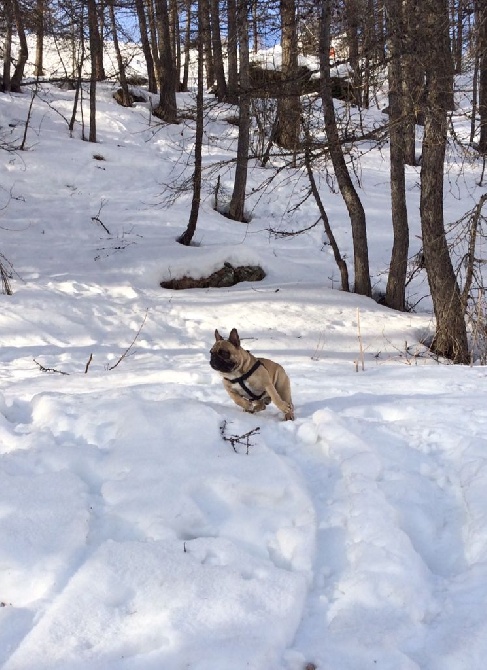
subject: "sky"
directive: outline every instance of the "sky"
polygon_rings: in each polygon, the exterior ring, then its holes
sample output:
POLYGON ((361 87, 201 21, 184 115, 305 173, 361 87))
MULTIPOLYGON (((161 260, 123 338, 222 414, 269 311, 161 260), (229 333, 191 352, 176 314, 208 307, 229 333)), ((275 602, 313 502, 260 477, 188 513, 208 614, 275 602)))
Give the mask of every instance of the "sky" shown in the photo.
MULTIPOLYGON (((487 449, 487 369, 478 363, 457 367, 431 357, 421 343, 434 329, 426 281, 419 275, 407 295, 418 311, 398 314, 367 298, 338 291, 338 271, 320 225, 294 238, 282 233, 306 228, 319 216, 310 198, 300 204, 307 183, 299 171, 275 173, 281 159, 275 155, 265 169, 252 162, 248 185, 250 224, 233 223, 213 210, 212 192, 217 174, 221 174, 223 198, 231 192, 237 133, 231 107, 213 106, 205 125, 205 192, 193 247, 185 248, 175 241, 188 222, 191 193, 172 200, 172 188, 190 175, 195 126, 189 119, 176 126, 155 126, 146 102, 125 110, 115 104, 110 83, 98 86, 98 144, 82 142, 80 117, 72 137, 67 129, 74 93, 45 84, 33 105, 26 151, 3 151, 0 166, 0 251, 13 265, 12 296, 0 295, 0 667, 4 670, 368 670, 483 670, 487 648, 487 449), (226 336, 237 327, 244 349, 279 362, 290 376, 296 419, 286 422, 274 404, 258 415, 246 413, 233 403, 208 361, 216 329, 226 336), (262 265, 265 280, 221 289, 166 290, 160 281, 184 275, 202 277, 226 263, 262 265), (266 190, 256 188, 272 175, 266 190)), ((372 278, 375 291, 383 290, 392 242, 387 145, 367 151, 360 162, 360 192, 367 215, 372 278)), ((462 160, 451 151, 446 176, 446 211, 450 222, 463 215, 485 190, 477 185, 481 167, 473 156, 462 160)), ((3 143, 19 146, 30 101, 28 93, 0 96, 0 131, 3 143)), ((320 188, 341 250, 352 264, 351 235, 345 207, 321 174, 320 188)), ((420 249, 418 168, 407 168, 412 255, 420 249)), ((380 109, 371 109, 363 122, 374 125, 383 119, 380 109)), ((192 103, 189 94, 178 94, 180 109, 192 103)), ((468 130, 460 115, 454 119, 459 133, 468 130)))

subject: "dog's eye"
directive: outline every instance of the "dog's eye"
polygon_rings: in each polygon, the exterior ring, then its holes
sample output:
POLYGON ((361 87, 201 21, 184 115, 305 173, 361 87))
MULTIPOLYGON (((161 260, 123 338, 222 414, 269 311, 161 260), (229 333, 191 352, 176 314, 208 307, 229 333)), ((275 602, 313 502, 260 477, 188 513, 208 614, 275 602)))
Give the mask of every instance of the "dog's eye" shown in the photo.
POLYGON ((226 351, 224 350, 219 353, 220 357, 224 359, 228 359, 229 357, 229 353, 226 351))

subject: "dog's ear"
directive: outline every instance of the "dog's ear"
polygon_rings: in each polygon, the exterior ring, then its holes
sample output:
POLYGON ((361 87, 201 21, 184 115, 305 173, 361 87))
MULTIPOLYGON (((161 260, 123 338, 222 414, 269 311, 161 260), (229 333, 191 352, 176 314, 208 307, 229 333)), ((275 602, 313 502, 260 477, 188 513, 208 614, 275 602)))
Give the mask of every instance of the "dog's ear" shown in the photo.
POLYGON ((216 341, 220 341, 224 339, 219 333, 217 329, 215 329, 215 339, 216 341))
POLYGON ((240 339, 237 330, 233 328, 230 333, 228 340, 231 344, 233 344, 236 348, 240 348, 240 339))

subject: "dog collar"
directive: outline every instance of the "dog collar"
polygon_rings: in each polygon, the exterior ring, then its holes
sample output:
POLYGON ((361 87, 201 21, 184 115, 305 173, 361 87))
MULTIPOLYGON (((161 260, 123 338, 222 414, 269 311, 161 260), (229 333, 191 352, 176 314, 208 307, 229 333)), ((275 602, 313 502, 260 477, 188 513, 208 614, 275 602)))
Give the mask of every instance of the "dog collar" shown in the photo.
POLYGON ((242 389, 246 392, 251 399, 256 401, 261 399, 265 395, 265 391, 259 395, 255 394, 246 386, 244 382, 262 365, 261 361, 257 360, 250 370, 239 377, 234 379, 230 379, 226 378, 225 379, 232 384, 238 383, 242 389))

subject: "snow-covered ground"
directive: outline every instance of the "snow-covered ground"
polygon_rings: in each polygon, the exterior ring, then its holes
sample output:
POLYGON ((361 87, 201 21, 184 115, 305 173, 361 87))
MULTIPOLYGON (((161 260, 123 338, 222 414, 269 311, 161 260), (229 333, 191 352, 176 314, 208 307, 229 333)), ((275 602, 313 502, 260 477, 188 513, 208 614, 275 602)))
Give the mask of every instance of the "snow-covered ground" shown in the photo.
MULTIPOLYGON (((310 198, 290 215, 285 211, 301 200, 304 175, 286 173, 249 198, 250 225, 232 222, 213 211, 211 194, 219 171, 223 195, 231 190, 231 169, 222 164, 207 180, 194 247, 184 249, 174 241, 188 224, 190 193, 168 205, 169 190, 191 164, 193 133, 190 121, 166 129, 150 124, 147 104, 124 110, 113 102, 109 85, 99 86, 98 145, 82 142, 79 124, 72 138, 66 129, 74 94, 46 85, 35 100, 26 151, 3 152, 0 164, 1 253, 14 264, 13 296, 0 295, 0 666, 6 670, 303 670, 482 670, 487 652, 487 368, 453 366, 428 359, 419 341, 433 326, 429 313, 398 314, 362 297, 337 291, 338 275, 320 225, 298 237, 277 237, 268 231, 306 228, 319 216, 310 198), (291 377, 297 420, 285 423, 275 406, 258 415, 245 414, 231 402, 208 362, 215 327, 225 334, 238 327, 245 348, 282 363, 291 377), (260 263, 268 274, 263 282, 224 289, 173 291, 160 289, 159 281, 187 273, 202 277, 225 263, 260 263), (233 446, 226 438, 251 432, 249 442, 233 446), (358 320, 364 351, 364 371, 359 360, 358 320)), ((367 153, 361 164, 361 193, 368 216, 373 285, 383 289, 391 245, 387 147, 367 153)), ((474 184, 481 168, 473 161, 448 172, 447 210, 452 220, 471 207, 482 191, 474 184)), ((30 100, 29 92, 0 97, 0 131, 3 141, 19 146, 30 100)), ((214 112, 206 125, 205 164, 230 159, 238 131, 214 112)), ((330 193, 322 179, 322 192, 339 244, 351 263, 351 234, 340 196, 330 193)), ((417 169, 408 170, 413 253, 419 249, 417 169)), ((249 192, 274 171, 253 166, 249 192)), ((415 284, 413 302, 426 293, 426 286, 415 284)))

